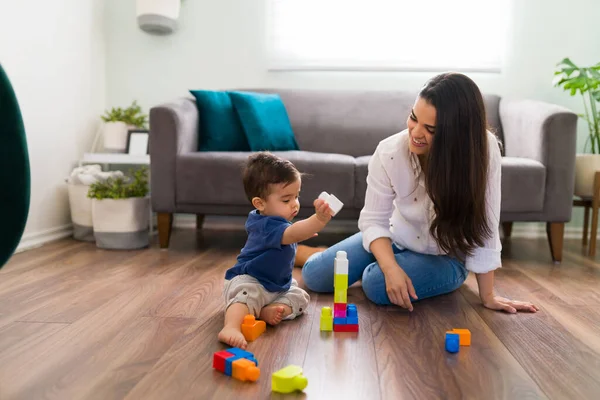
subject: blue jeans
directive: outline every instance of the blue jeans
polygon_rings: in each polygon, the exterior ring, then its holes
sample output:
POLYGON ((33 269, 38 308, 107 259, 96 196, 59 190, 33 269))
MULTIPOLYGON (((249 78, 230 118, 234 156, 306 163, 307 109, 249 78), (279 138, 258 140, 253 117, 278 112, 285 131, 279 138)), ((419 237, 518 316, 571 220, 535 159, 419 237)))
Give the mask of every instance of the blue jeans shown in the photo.
MULTIPOLYGON (((376 304, 385 305, 391 304, 386 292, 385 278, 373 254, 364 250, 362 243, 362 233, 359 232, 322 252, 314 254, 309 258, 303 267, 302 272, 303 279, 307 287, 312 291, 325 293, 334 291, 334 260, 337 251, 341 250, 346 251, 349 264, 348 284, 351 285, 362 278, 362 287, 367 297, 376 304)), ((394 245, 393 250, 397 262, 410 278, 419 300, 451 292, 459 288, 466 279, 468 272, 463 263, 449 256, 420 254, 409 250, 401 250, 394 245)))

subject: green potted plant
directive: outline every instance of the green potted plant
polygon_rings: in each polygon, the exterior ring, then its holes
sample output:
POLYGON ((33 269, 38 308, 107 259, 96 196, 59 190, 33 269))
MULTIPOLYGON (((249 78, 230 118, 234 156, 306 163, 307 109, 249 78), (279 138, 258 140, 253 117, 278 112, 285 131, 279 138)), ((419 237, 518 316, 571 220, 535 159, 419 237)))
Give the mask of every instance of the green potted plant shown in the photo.
POLYGON ((584 147, 584 152, 589 149, 590 153, 576 154, 576 171, 575 194, 584 197, 591 197, 593 193, 594 175, 596 171, 600 171, 600 62, 590 67, 580 67, 573 63, 568 57, 557 64, 553 84, 569 92, 571 96, 581 95, 584 106, 584 113, 579 115, 586 123, 588 127, 588 138, 584 147))
POLYGON ((129 176, 110 178, 104 181, 94 183, 89 187, 88 195, 92 200, 92 220, 95 240, 98 247, 108 249, 137 249, 149 246, 149 201, 148 170, 146 166, 133 171, 129 176))
POLYGON ((128 129, 147 129, 148 115, 142 112, 141 107, 134 100, 128 108, 114 107, 106 111, 101 117, 105 124, 103 128, 104 150, 110 152, 120 153, 125 152, 127 141, 128 129))

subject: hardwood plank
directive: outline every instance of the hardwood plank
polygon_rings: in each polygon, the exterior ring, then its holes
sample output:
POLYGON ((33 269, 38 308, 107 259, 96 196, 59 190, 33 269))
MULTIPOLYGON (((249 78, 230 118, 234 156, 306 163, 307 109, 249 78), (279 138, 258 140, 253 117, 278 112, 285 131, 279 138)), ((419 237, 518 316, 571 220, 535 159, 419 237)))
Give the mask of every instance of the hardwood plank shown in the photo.
POLYGON ((41 323, 19 322, 14 322, 0 328, 0 359, 10 354, 29 351, 29 348, 36 345, 41 341, 65 328, 69 324, 53 323, 41 323))
POLYGON ((193 259, 184 261, 180 267, 163 275, 158 279, 153 275, 148 276, 113 299, 89 313, 63 330, 60 335, 54 335, 38 345, 31 348, 27 358, 9 359, 0 358, 0 374, 8 384, 2 390, 9 396, 18 395, 34 389, 33 384, 37 388, 52 386, 61 381, 61 377, 67 377, 61 384, 67 386, 74 383, 67 379, 73 371, 78 369, 85 359, 96 357, 105 350, 106 346, 133 318, 140 317, 146 313, 148 305, 165 296, 179 286, 189 275, 184 266, 195 263, 193 259))
POLYGON ((518 270, 504 268, 497 271, 496 290, 498 294, 506 297, 527 300, 540 305, 541 311, 535 314, 527 314, 511 315, 490 310, 483 308, 476 294, 476 282, 474 276, 470 277, 460 291, 481 317, 492 329, 496 335, 546 394, 549 398, 594 398, 600 391, 600 356, 595 351, 597 344, 590 347, 585 340, 594 336, 597 343, 599 335, 593 332, 598 326, 569 328, 570 323, 578 323, 577 316, 558 316, 552 313, 566 312, 573 308, 518 270))
POLYGON ((500 341, 459 293, 454 293, 416 302, 412 313, 395 308, 387 312, 382 309, 371 315, 383 399, 413 399, 436 398, 480 398, 484 393, 486 399, 546 398, 542 392, 500 341), (446 352, 444 345, 445 332, 453 328, 466 328, 472 331, 472 346, 461 347, 459 353, 453 354, 446 352))
MULTIPOLYGON (((168 351, 148 374, 128 395, 126 399, 161 399, 166 398, 189 399, 214 399, 263 398, 271 393, 271 373, 290 364, 302 365, 306 352, 310 330, 315 316, 315 304, 312 299, 306 314, 295 320, 283 322, 276 327, 268 327, 266 332, 257 340, 249 344, 248 351, 253 352, 258 360, 262 375, 256 383, 243 383, 212 369, 212 356, 215 352, 229 347, 216 341, 217 335, 223 325, 223 314, 210 312, 207 317, 200 318, 196 324, 188 329, 185 336, 168 351)), ((222 298, 217 296, 222 305, 222 298)))
POLYGON ((39 265, 44 265, 55 260, 58 260, 71 253, 75 253, 81 249, 94 245, 87 242, 76 241, 72 239, 64 239, 59 241, 51 242, 39 248, 14 254, 9 260, 4 267, 0 269, 0 276, 5 275, 10 275, 16 273, 21 273, 33 269, 37 269, 39 265))
POLYGON ((322 307, 333 307, 333 294, 314 294, 316 303, 306 358, 304 362, 304 375, 309 379, 309 384, 305 390, 308 398, 330 398, 353 399, 381 398, 380 385, 378 373, 378 357, 375 348, 371 325, 372 309, 371 305, 360 287, 348 289, 348 303, 353 303, 357 305, 359 317, 359 333, 329 332, 320 332, 320 311, 322 307))

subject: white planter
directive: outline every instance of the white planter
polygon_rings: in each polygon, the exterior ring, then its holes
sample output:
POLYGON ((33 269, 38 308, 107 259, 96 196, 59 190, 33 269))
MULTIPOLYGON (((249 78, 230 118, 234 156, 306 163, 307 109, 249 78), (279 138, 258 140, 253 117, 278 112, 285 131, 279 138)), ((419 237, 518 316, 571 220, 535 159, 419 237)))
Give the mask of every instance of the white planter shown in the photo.
POLYGON ((103 127, 103 147, 105 152, 114 153, 124 153, 126 149, 127 143, 128 129, 129 129, 127 124, 123 122, 106 122, 103 127))
POLYGON ((576 154, 576 166, 575 189, 575 194, 582 197, 593 197, 594 178, 596 171, 600 171, 600 155, 596 154, 576 154))
POLYGON ((80 184, 68 184, 68 193, 71 217, 73 226, 73 235, 74 239, 85 241, 94 241, 95 239, 93 230, 92 211, 92 199, 87 197, 89 186, 80 184))
POLYGON ((92 199, 92 214, 95 240, 98 247, 108 249, 137 249, 149 246, 149 197, 135 197, 124 199, 104 199, 100 200, 96 199, 92 199))
POLYGON ((142 30, 150 33, 161 34, 168 34, 173 32, 177 27, 177 22, 180 12, 181 0, 137 0, 136 4, 137 8, 137 18, 138 24, 142 30))

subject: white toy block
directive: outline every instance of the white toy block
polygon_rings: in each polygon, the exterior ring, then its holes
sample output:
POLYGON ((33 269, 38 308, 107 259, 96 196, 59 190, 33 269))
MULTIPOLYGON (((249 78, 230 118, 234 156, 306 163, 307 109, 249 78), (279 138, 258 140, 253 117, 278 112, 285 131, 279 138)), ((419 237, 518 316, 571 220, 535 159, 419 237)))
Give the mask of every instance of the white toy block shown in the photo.
POLYGON ((322 192, 319 196, 318 198, 324 200, 328 203, 329 207, 332 211, 332 215, 335 216, 343 207, 343 203, 332 194, 328 194, 327 192, 322 192))
POLYGON ((338 251, 335 258, 334 263, 334 274, 337 275, 348 275, 348 262, 347 255, 345 251, 338 251))

